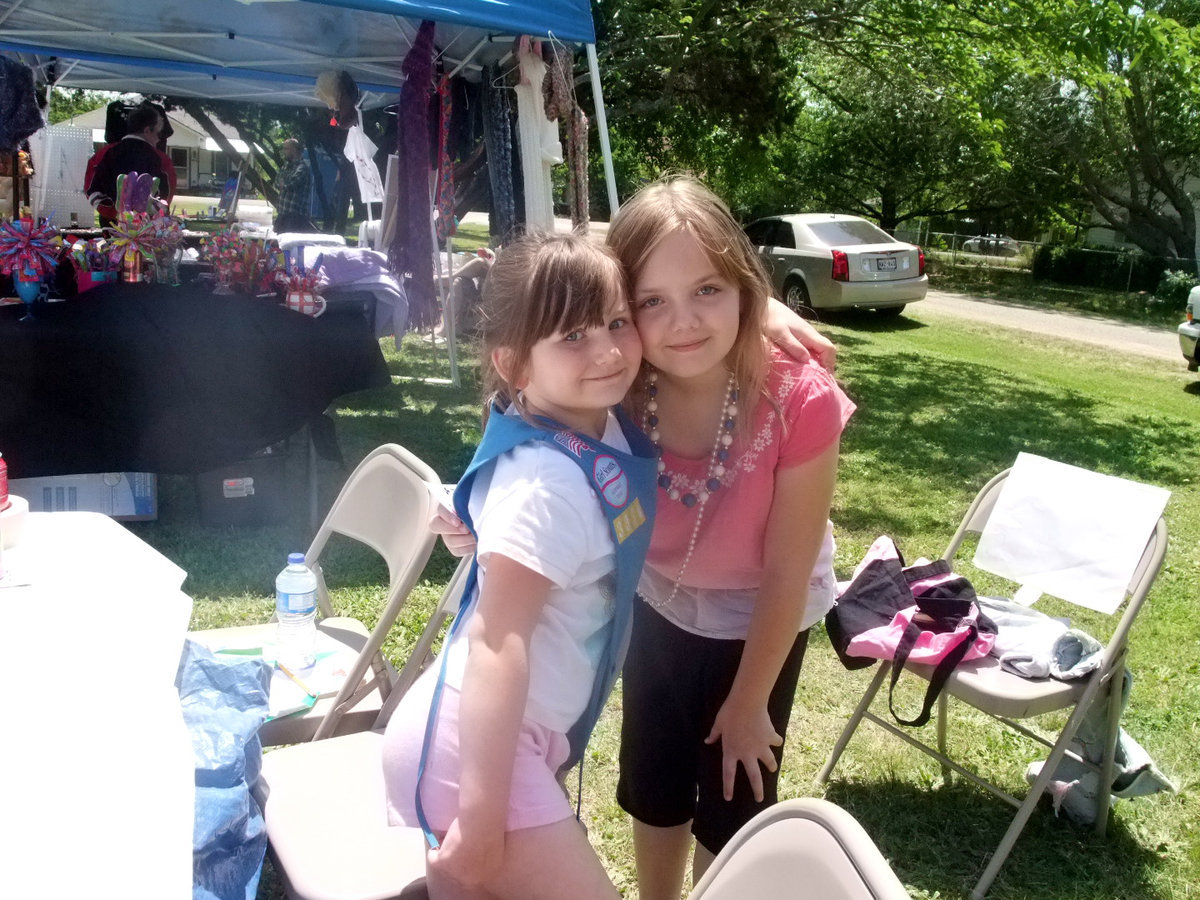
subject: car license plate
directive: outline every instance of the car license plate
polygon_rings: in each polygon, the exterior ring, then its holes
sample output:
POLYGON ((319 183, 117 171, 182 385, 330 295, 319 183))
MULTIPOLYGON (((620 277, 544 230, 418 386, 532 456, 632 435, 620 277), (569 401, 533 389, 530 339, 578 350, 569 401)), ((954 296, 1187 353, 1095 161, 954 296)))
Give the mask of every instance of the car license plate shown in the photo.
POLYGON ((897 268, 897 260, 894 258, 877 259, 877 271, 895 271, 897 268))

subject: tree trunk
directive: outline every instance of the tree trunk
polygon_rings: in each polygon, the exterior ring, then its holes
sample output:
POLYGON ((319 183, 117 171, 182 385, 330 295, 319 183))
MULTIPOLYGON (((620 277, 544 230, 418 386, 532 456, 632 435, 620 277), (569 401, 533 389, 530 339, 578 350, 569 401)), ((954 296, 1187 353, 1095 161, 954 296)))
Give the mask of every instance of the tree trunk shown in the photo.
MULTIPOLYGON (((232 158, 240 159, 241 155, 237 152, 201 107, 200 102, 194 98, 172 98, 173 102, 194 118, 206 131, 223 151, 232 158)), ((253 165, 247 165, 243 173, 257 190, 273 205, 277 202, 277 195, 272 185, 267 184, 253 165)))
POLYGON ((893 236, 899 223, 897 198, 895 189, 890 186, 883 186, 881 190, 880 203, 880 227, 889 234, 893 236))

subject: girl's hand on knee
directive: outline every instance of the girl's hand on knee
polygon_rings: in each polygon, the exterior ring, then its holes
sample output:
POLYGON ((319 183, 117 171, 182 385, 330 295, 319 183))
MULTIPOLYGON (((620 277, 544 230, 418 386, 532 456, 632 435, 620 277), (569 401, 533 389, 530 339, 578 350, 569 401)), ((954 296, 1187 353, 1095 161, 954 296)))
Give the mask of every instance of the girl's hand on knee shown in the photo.
POLYGON ((427 851, 427 868, 436 874, 469 888, 475 888, 482 885, 500 869, 504 848, 503 833, 499 834, 497 840, 473 839, 468 843, 461 832, 459 820, 455 818, 441 843, 439 849, 427 851))
POLYGON ((764 706, 745 707, 727 699, 720 709, 706 743, 711 744, 720 741, 722 746, 723 793, 726 800, 732 800, 739 764, 744 769, 756 802, 762 802, 765 797, 760 765, 773 772, 778 766, 772 748, 782 745, 783 739, 775 730, 764 706))

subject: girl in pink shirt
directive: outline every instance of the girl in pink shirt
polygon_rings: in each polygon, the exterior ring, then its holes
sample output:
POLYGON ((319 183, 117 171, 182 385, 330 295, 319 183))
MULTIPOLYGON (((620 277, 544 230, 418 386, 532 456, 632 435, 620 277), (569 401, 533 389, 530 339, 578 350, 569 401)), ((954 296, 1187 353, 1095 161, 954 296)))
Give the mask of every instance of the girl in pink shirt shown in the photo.
POLYGON ((660 451, 658 511, 623 676, 623 714, 619 802, 633 817, 640 898, 679 898, 692 836, 696 838, 692 875, 696 881, 740 826, 776 798, 779 759, 809 629, 833 601, 832 536, 828 520, 837 466, 840 433, 854 407, 827 372, 814 363, 796 363, 774 351, 763 337, 763 319, 771 287, 753 248, 724 204, 694 178, 673 178, 647 187, 622 208, 609 231, 608 242, 626 267, 645 364, 633 397, 636 414, 660 451))

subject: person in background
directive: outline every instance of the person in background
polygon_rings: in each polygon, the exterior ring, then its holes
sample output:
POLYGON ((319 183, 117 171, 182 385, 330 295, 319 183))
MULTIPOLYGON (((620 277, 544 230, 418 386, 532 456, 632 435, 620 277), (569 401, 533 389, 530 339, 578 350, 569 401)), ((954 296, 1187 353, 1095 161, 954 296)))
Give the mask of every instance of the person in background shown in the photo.
MULTIPOLYGON (((475 257, 456 270, 450 288, 450 306, 453 311, 456 333, 460 332, 465 325, 476 321, 478 308, 482 297, 482 288, 492 264, 496 258, 496 253, 488 247, 478 248, 475 257)), ((445 337, 445 313, 434 330, 435 339, 445 337)))
POLYGON ((275 233, 296 232, 310 232, 316 230, 310 220, 309 215, 312 175, 299 141, 290 137, 282 143, 282 152, 287 164, 280 171, 276 183, 278 194, 274 227, 275 233))
POLYGON ((168 205, 176 190, 176 173, 170 158, 158 145, 166 125, 165 116, 151 104, 143 103, 132 110, 127 119, 128 131, 120 140, 107 144, 88 161, 85 175, 84 192, 99 215, 101 227, 112 225, 116 221, 118 213, 115 196, 118 176, 134 172, 151 175, 159 180, 155 196, 168 205))

